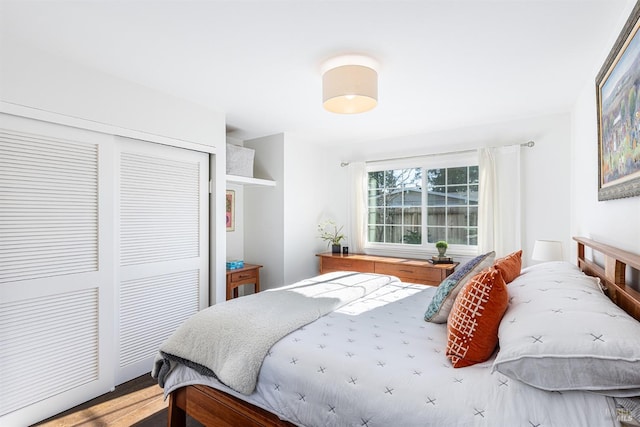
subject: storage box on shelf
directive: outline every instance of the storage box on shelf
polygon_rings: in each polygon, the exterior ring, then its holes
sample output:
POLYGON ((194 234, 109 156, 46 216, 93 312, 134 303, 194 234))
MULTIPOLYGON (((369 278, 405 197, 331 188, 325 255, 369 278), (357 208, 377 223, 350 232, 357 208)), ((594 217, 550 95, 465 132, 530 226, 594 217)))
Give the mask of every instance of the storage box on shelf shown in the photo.
POLYGON ((253 178, 253 170, 255 150, 232 144, 227 144, 226 155, 226 171, 227 175, 243 176, 253 178))

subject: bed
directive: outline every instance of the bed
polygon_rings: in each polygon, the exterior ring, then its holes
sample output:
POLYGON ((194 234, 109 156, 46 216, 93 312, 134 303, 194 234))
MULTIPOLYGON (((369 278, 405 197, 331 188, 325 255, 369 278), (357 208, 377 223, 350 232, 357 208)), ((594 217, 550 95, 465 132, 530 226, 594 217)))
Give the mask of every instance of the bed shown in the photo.
POLYGON ((640 256, 583 238, 575 238, 578 246, 577 266, 566 262, 546 263, 521 269, 514 254, 497 261, 487 253, 458 268, 450 281, 435 287, 403 283, 393 277, 345 272, 319 276, 289 286, 224 303, 182 326, 161 348, 152 371, 169 399, 169 426, 185 426, 187 414, 208 426, 387 426, 392 425, 547 426, 617 426, 640 413, 640 293, 625 285, 627 268, 640 269, 640 256), (483 324, 457 344, 461 320, 455 316, 470 313, 465 304, 476 297, 469 284, 481 276, 493 285, 491 297, 486 297, 480 315, 470 321, 483 324), (478 341, 486 325, 499 344, 478 341), (282 327, 275 321, 284 310, 291 315, 282 327), (592 249, 599 263, 586 256, 592 249), (501 308, 491 308, 488 301, 497 301, 501 308), (442 290, 453 283, 456 292, 442 290), (474 360, 476 350, 486 355, 474 360), (235 328, 241 322, 246 329, 235 328))

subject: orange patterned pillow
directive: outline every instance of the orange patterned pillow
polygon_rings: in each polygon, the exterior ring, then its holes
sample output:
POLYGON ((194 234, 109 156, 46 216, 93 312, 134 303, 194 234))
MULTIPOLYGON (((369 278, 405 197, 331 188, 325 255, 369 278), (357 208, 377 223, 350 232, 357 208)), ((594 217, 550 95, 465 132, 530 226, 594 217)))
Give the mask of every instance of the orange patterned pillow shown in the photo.
POLYGON ((506 283, 497 269, 492 267, 482 271, 475 276, 465 285, 456 298, 454 305, 449 315, 447 326, 448 332, 448 338, 446 354, 455 368, 468 366, 485 361, 491 357, 498 343, 498 329, 508 304, 508 295, 506 283))
POLYGON ((503 277, 504 281, 508 284, 520 275, 522 264, 522 250, 519 250, 508 255, 502 258, 497 259, 494 264, 494 267, 500 271, 503 277))

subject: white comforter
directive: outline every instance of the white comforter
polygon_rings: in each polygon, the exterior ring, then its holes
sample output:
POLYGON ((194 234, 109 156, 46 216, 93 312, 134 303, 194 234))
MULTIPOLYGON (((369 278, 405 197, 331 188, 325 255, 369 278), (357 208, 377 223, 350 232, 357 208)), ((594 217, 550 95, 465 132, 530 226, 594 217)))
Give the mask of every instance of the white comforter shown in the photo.
POLYGON ((209 307, 190 318, 161 345, 160 353, 156 358, 152 374, 162 386, 166 377, 177 362, 188 365, 202 373, 216 377, 224 384, 241 393, 248 395, 254 391, 260 368, 267 353, 274 344, 289 333, 348 303, 365 296, 385 285, 399 281, 396 277, 376 274, 345 272, 334 272, 301 281, 295 284, 263 292, 209 307))
POLYGON ((204 384, 223 390, 277 414, 282 418, 302 426, 492 426, 527 426, 550 427, 617 426, 613 399, 599 395, 579 392, 548 392, 536 389, 492 371, 492 361, 455 370, 445 356, 447 326, 423 322, 422 317, 435 288, 399 283, 392 283, 297 330, 276 343, 268 352, 259 374, 256 391, 249 396, 243 396, 228 389, 210 377, 205 377, 181 365, 168 376, 165 386, 165 394, 186 384, 204 384))

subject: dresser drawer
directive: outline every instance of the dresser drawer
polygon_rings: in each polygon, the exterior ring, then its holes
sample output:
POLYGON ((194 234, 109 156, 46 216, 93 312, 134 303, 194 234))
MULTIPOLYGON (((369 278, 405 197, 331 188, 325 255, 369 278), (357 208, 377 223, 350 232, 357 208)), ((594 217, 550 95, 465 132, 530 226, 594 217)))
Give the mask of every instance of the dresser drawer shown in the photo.
POLYGON ((374 272, 374 262, 372 261, 363 260, 338 257, 333 258, 331 257, 323 257, 321 260, 321 272, 324 273, 336 271, 346 271, 369 272, 374 272))
POLYGON ((260 290, 260 274, 259 270, 263 265, 249 264, 244 264, 244 267, 236 270, 234 269, 226 269, 226 298, 227 300, 238 297, 238 287, 245 285, 254 285, 254 293, 258 293, 260 290))
POLYGON ((449 265, 435 265, 425 260, 406 258, 389 257, 361 254, 354 254, 342 255, 326 253, 322 254, 318 254, 321 274, 337 271, 354 271, 366 273, 374 273, 397 276, 403 282, 437 286, 449 275, 454 271, 458 263, 454 263, 449 265))
POLYGON ((244 271, 233 273, 231 273, 230 281, 235 284, 239 284, 242 282, 253 283, 257 276, 259 270, 255 269, 253 270, 244 271))
POLYGON ((429 267, 375 262, 375 273, 397 276, 401 281, 405 282, 432 285, 438 285, 442 280, 444 278, 445 270, 429 267))

